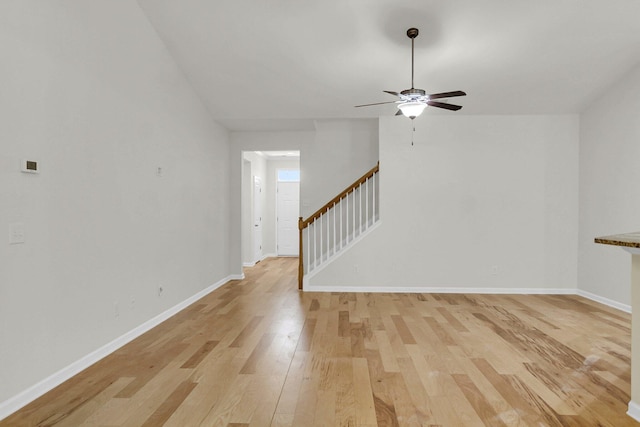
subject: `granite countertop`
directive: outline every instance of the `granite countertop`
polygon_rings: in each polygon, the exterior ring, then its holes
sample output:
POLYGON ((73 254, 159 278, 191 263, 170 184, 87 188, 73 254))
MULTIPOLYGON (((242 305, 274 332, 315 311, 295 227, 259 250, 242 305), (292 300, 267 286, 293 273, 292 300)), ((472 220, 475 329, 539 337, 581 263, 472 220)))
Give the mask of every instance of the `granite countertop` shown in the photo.
POLYGON ((598 243, 611 245, 629 247, 640 248, 640 232, 632 232, 623 234, 599 237, 595 238, 595 243, 598 243))

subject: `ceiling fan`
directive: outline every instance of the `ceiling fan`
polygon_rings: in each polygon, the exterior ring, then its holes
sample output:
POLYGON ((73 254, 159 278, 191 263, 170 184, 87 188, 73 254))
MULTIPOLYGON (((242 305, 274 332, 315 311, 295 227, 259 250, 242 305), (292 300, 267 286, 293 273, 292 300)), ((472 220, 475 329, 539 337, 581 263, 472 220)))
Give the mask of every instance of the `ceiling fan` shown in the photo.
POLYGON ((412 61, 411 88, 403 90, 400 93, 386 90, 383 92, 399 97, 401 100, 359 105, 354 107, 362 107, 392 103, 396 103, 398 110, 396 115, 403 115, 413 120, 414 118, 419 116, 427 106, 430 106, 455 111, 460 110, 462 106, 451 104, 434 100, 439 99, 463 96, 467 94, 462 91, 456 91, 432 94, 428 94, 422 89, 414 88, 413 82, 414 74, 414 40, 418 35, 420 31, 416 28, 409 28, 406 34, 411 39, 412 47, 412 61))

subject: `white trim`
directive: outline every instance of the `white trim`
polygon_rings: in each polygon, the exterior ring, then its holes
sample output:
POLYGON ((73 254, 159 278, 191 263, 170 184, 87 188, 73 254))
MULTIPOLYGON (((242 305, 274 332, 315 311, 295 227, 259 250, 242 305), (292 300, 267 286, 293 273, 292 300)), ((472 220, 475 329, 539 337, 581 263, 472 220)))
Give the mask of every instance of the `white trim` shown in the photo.
POLYGON ((346 286, 318 286, 306 285, 303 290, 311 292, 356 292, 360 293, 364 292, 369 293, 452 293, 459 294, 463 293, 474 294, 540 294, 547 295, 551 294, 560 295, 571 295, 576 294, 576 289, 540 288, 480 288, 458 287, 425 287, 401 286, 397 287, 393 286, 374 287, 346 286))
POLYGON ((594 301, 617 309, 631 314, 632 309, 630 305, 625 304, 603 297, 591 293, 583 290, 578 289, 576 293, 578 295, 594 301))
POLYGON ((0 421, 44 394, 110 354, 169 318, 231 280, 244 280, 244 274, 238 275, 230 275, 172 307, 160 314, 138 326, 121 336, 90 353, 16 395, 0 403, 0 421))
POLYGON ((635 401, 630 401, 628 405, 628 409, 627 414, 628 415, 637 421, 640 421, 640 404, 633 402, 635 401))
MULTIPOLYGON (((277 257, 278 255, 271 253, 267 254, 263 254, 262 258, 257 262, 245 262, 243 263, 243 267, 254 267, 257 263, 262 261, 266 259, 267 258, 273 257, 277 257)), ((244 273, 243 276, 242 278, 244 278, 244 273)))
POLYGON ((640 248, 636 247, 631 247, 621 246, 622 249, 633 255, 640 255, 640 248))

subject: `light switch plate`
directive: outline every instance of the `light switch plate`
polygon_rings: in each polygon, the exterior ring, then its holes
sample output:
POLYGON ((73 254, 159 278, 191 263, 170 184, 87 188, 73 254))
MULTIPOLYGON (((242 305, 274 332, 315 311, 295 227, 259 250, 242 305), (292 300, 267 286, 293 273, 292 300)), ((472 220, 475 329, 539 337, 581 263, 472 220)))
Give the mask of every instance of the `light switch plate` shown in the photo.
POLYGON ((25 238, 24 223, 12 223, 10 225, 10 229, 9 244, 18 244, 25 243, 25 238))

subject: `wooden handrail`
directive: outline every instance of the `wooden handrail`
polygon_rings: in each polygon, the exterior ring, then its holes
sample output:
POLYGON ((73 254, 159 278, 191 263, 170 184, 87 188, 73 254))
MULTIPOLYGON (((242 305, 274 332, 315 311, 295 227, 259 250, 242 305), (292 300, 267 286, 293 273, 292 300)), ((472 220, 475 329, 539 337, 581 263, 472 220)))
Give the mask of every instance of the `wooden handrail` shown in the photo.
POLYGON ((302 224, 299 223, 300 230, 305 228, 316 219, 326 212, 335 204, 362 184, 368 179, 372 177, 376 173, 379 171, 379 161, 374 167, 353 183, 331 200, 322 207, 315 212, 305 220, 302 220, 302 224))
POLYGON ((303 231, 307 226, 329 210, 334 205, 376 174, 379 170, 379 160, 375 167, 374 167, 332 199, 306 219, 299 217, 298 227, 299 229, 299 259, 298 280, 299 290, 302 290, 303 286, 304 267, 303 260, 303 231))

